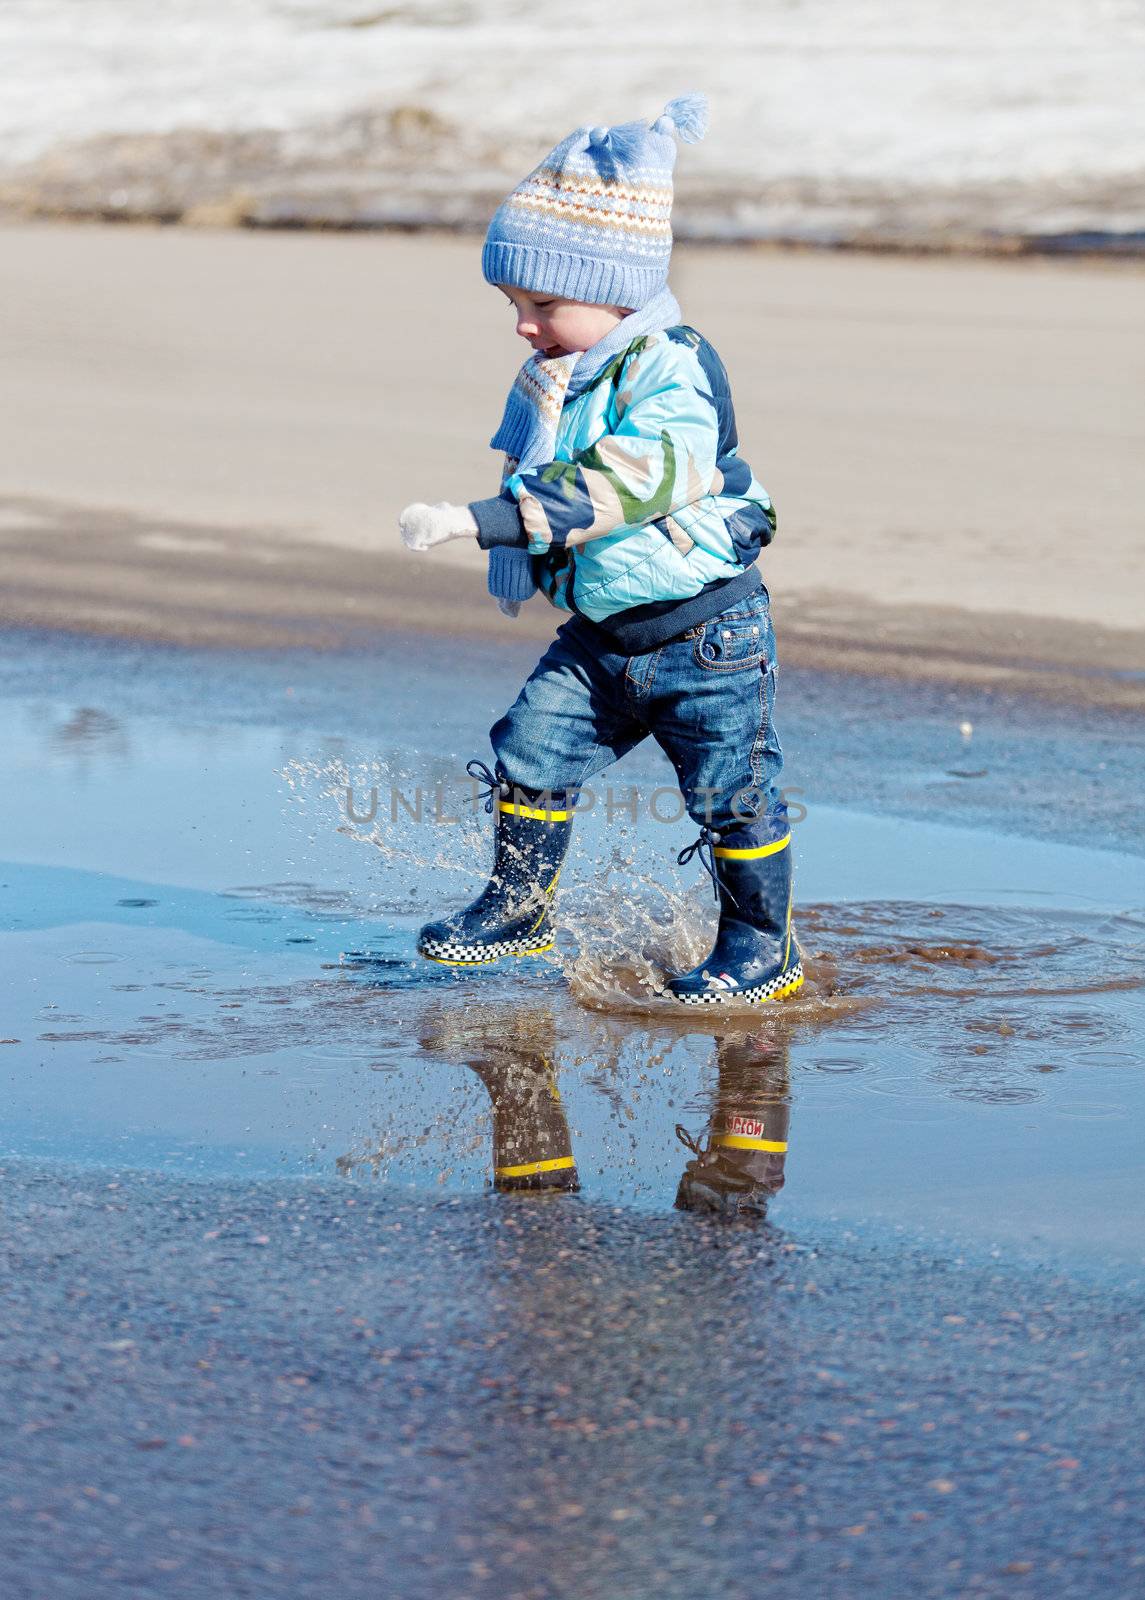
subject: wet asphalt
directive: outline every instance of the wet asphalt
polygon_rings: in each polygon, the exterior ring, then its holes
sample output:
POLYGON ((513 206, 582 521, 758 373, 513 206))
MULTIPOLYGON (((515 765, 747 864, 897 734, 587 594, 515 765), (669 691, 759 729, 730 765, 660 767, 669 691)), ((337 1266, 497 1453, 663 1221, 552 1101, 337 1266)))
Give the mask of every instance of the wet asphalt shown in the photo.
MULTIPOLYGON (((1145 1596, 1142 1289, 1113 1259, 1038 1263, 951 1223, 940 1242, 901 1201, 901 1228, 774 1207, 768 1221, 736 1225, 671 1210, 672 1186, 641 1206, 593 1192, 545 1197, 317 1177, 186 1178, 153 1169, 142 1144, 117 1167, 12 1155, 2 1160, 3 1317, 0 1321, 0 1598, 397 1596, 561 1600, 784 1596, 1145 1596)), ((788 761, 811 802, 996 829, 1003 835, 1140 852, 1138 781, 1145 753, 1139 721, 988 694, 789 675, 788 761)), ((97 756, 135 783, 154 753, 125 754, 134 716, 209 717, 202 770, 231 747, 243 722, 400 742, 420 669, 400 643, 372 657, 228 656, 7 634, 0 641, 0 685, 46 733, 43 788, 73 783, 79 840, 97 756), (72 764, 50 766, 54 739, 72 764)), ((474 645, 467 694, 492 705, 524 658, 474 645)), ((1068 1168, 1081 1136, 1064 1118, 1041 1171, 1047 1224, 1063 1206, 1043 1173, 1068 1168)), ((986 1181, 985 1207, 1003 1207, 1004 1156, 967 1151, 966 1182, 986 1181)), ((908 1104, 862 1158, 874 1167, 915 1141, 908 1104)), ((191 1070, 178 1055, 164 1064, 180 1094, 196 1091, 191 1070)), ((109 873, 111 861, 76 844, 77 866, 109 873)), ((1038 1025, 1056 1028, 1052 986, 1038 1025)), ((201 1080, 201 1094, 227 1093, 223 1078, 201 1080)), ((173 809, 151 821, 160 846, 173 809)), ((1135 1071, 1111 1057, 1098 1073, 1135 1071)))
POLYGON ((933 1255, 891 1240, 730 1226, 671 1211, 654 1217, 569 1196, 417 1199, 329 1184, 198 1182, 6 1165, 0 1495, 5 1596, 285 1596, 626 1597, 865 1595, 1079 1597, 1145 1594, 1141 1299, 1053 1271, 933 1255))

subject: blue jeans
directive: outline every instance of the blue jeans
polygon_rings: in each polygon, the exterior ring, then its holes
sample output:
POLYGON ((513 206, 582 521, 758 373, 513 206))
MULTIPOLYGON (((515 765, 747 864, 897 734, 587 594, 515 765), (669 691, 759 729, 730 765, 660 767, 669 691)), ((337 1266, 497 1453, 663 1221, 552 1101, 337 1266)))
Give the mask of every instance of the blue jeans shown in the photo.
POLYGON ((765 589, 645 655, 626 656, 600 648, 601 635, 575 615, 563 624, 507 713, 489 731, 499 774, 518 788, 573 793, 651 734, 672 762, 689 816, 717 830, 743 825, 752 815, 768 822, 776 836, 786 831, 786 811, 777 786, 782 766, 781 748, 772 721, 776 681, 775 641, 765 589))

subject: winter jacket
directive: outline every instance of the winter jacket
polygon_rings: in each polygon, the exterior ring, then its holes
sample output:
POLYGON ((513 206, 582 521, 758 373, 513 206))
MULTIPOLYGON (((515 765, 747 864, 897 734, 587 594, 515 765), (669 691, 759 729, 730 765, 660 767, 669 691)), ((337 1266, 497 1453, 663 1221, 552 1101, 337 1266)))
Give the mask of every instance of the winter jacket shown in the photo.
POLYGON ((554 460, 519 474, 508 457, 500 495, 471 504, 482 549, 505 545, 529 548, 538 585, 556 608, 576 612, 601 627, 617 649, 633 654, 648 650, 715 615, 762 585, 754 560, 774 535, 777 520, 769 497, 740 454, 727 370, 711 345, 690 326, 677 326, 639 338, 606 367, 591 386, 565 405, 558 424, 554 460))

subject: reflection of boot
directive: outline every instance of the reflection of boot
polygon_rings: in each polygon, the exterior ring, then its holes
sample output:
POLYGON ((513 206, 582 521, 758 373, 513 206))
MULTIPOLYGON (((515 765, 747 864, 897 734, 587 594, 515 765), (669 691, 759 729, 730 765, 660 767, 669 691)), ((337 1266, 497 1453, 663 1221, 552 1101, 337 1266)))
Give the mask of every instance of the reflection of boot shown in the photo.
POLYGON ((538 1189, 572 1191, 579 1189, 579 1180, 567 1121, 550 1061, 542 1059, 534 1064, 520 1064, 512 1068, 492 1071, 471 1061, 489 1090, 493 1114, 493 1159, 494 1187, 501 1191, 538 1189))
POLYGON ((554 933, 550 913, 560 871, 568 847, 574 811, 551 803, 553 797, 510 788, 475 760, 466 769, 490 785, 486 810, 496 809, 495 861, 490 881, 477 899, 464 909, 423 927, 418 939, 418 951, 430 960, 453 965, 489 964, 505 956, 535 955, 553 947, 554 933), (550 801, 548 805, 528 803, 537 799, 550 801))
POLYGON ((717 938, 712 952, 698 967, 669 981, 668 990, 677 1000, 690 1005, 719 1004, 736 998, 755 1003, 787 997, 802 985, 804 976, 798 947, 791 928, 792 869, 790 832, 778 839, 766 837, 770 825, 763 821, 716 832, 702 827, 700 837, 678 855, 682 865, 696 852, 713 879, 720 908, 717 938))
POLYGON ((678 1124, 676 1134, 693 1154, 680 1180, 675 1204, 680 1209, 714 1212, 724 1215, 765 1216, 768 1199, 784 1186, 790 1107, 786 1046, 750 1038, 718 1040, 719 1082, 706 1148, 678 1124))
POLYGON ((545 1007, 508 1011, 492 1007, 439 1017, 421 1042, 424 1047, 464 1063, 479 1075, 489 1094, 492 1108, 494 1186, 499 1190, 578 1190, 579 1180, 566 1116, 560 1099, 553 1062, 553 1014, 545 1007))

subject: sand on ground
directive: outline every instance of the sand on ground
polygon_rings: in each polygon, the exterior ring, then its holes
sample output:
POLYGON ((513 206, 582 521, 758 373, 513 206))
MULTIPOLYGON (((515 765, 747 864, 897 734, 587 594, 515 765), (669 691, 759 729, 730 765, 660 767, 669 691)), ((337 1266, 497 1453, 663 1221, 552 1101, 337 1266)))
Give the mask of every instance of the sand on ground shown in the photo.
MULTIPOLYGON (((486 444, 524 349, 503 298, 481 281, 475 238, 419 234, 298 234, 22 224, 0 230, 0 398, 6 448, 0 454, 0 620, 210 642, 328 642, 340 629, 398 625, 547 637, 559 618, 539 599, 510 624, 483 592, 481 552, 459 544, 417 558, 401 550, 395 517, 410 500, 465 500, 496 491, 498 461, 486 444)), ((718 348, 733 378, 742 451, 777 502, 780 535, 761 560, 785 644, 804 656, 911 670, 1123 675, 1115 692, 1136 701, 1145 664, 1145 448, 1145 274, 1130 264, 902 258, 677 246, 672 282, 686 315, 718 348)))

